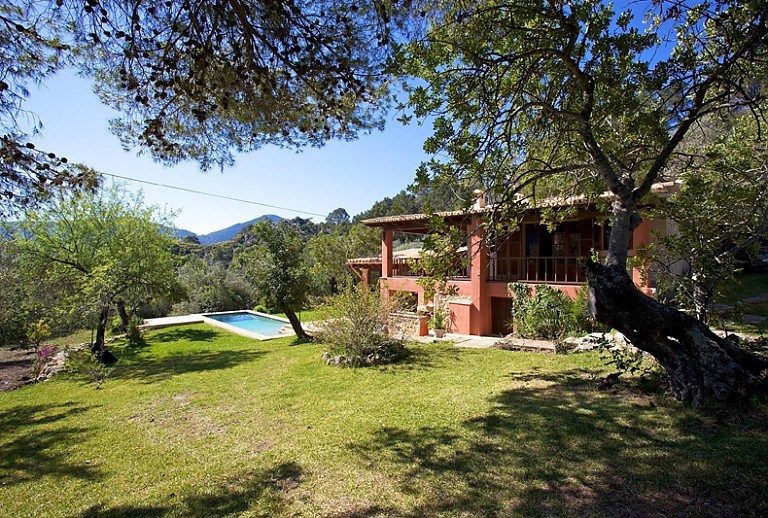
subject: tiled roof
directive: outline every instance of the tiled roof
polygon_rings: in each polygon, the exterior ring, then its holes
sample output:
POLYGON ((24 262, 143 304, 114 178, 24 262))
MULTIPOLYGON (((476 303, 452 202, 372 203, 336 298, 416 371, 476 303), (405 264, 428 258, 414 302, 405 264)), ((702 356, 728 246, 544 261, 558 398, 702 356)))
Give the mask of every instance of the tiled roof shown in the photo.
MULTIPOLYGON (((391 224, 426 222, 434 215, 430 214, 404 214, 400 215, 372 218, 360 221, 364 224, 373 227, 391 224)), ((587 204, 595 200, 583 195, 566 197, 554 197, 548 198, 527 209, 587 204)), ((493 206, 481 208, 472 208, 465 210, 438 212, 433 214, 445 219, 464 217, 493 211, 493 206)), ((664 182, 651 185, 651 193, 658 197, 664 198, 680 190, 680 182, 664 182)), ((613 194, 605 191, 599 198, 605 200, 611 199, 613 194)))

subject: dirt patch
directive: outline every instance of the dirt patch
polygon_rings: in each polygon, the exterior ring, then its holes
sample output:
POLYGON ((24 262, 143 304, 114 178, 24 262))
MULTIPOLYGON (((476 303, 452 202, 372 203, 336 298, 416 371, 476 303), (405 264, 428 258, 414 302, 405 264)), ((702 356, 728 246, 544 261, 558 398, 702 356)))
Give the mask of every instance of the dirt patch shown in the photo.
POLYGON ((166 438, 170 437, 176 440, 183 436, 195 439, 203 439, 223 432, 226 426, 209 416, 197 405, 191 401, 193 394, 177 394, 170 397, 164 396, 152 402, 142 411, 133 415, 129 418, 129 422, 136 422, 147 423, 147 429, 166 438))
POLYGON ((25 350, 18 350, 0 349, 0 392, 6 392, 12 390, 29 383, 32 381, 34 352, 25 350))

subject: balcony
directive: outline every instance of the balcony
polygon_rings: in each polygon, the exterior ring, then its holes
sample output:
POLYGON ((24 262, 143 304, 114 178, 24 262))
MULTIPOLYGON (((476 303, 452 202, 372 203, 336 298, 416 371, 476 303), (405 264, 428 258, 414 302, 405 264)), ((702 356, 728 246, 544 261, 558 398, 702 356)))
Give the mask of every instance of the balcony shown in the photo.
MULTIPOLYGON (((586 282, 586 277, 578 263, 581 257, 569 256, 531 256, 527 257, 513 257, 491 258, 488 279, 489 281, 506 282, 523 282, 557 284, 582 284, 586 282)), ((393 258, 392 277, 418 277, 421 273, 418 267, 418 260, 393 258)), ((461 268, 455 279, 465 279, 470 277, 469 268, 461 268)))
MULTIPOLYGON (((418 259, 410 258, 402 258, 394 257, 392 265, 392 277, 418 277, 424 273, 418 268, 418 259)), ((460 267, 461 260, 457 260, 456 273, 452 278, 456 279, 469 278, 469 267, 460 267)))
POLYGON ((511 257, 491 258, 489 277, 490 281, 547 283, 552 284, 581 284, 587 281, 579 262, 582 257, 570 256, 529 256, 527 257, 511 257))

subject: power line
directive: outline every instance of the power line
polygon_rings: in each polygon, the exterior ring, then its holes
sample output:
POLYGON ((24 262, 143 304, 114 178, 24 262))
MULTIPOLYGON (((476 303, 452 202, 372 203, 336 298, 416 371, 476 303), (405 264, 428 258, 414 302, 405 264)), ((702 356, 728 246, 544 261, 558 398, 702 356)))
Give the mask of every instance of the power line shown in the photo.
POLYGON ((133 182, 145 184, 182 191, 211 197, 223 199, 275 209, 321 217, 325 218, 326 215, 295 209, 278 206, 259 202, 205 192, 177 186, 126 177, 109 173, 99 173, 102 175, 133 182))

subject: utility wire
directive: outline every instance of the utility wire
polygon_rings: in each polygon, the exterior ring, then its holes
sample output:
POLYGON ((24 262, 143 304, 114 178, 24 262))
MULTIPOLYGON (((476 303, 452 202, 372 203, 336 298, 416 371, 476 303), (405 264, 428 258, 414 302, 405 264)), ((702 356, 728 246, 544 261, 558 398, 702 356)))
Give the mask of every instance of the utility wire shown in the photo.
POLYGON ((104 176, 140 183, 177 190, 206 196, 229 200, 249 204, 287 211, 291 212, 317 216, 325 218, 326 215, 300 210, 273 205, 259 202, 210 193, 182 187, 143 180, 136 179, 108 173, 98 173, 104 176))

